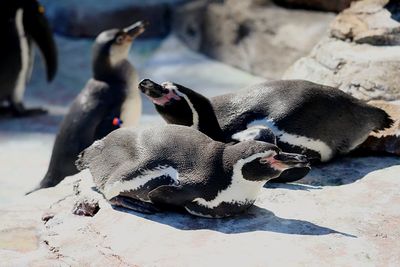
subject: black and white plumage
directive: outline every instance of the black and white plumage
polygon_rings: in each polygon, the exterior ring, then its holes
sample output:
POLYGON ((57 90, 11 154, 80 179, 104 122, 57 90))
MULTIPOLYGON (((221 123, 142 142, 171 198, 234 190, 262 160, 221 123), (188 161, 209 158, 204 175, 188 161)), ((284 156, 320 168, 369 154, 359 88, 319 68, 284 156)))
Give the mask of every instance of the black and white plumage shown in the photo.
POLYGON ((192 128, 178 125, 168 125, 149 128, 127 128, 114 131, 101 140, 97 141, 82 152, 77 162, 78 167, 82 169, 89 168, 96 186, 112 204, 121 206, 142 212, 151 213, 159 210, 166 206, 171 206, 184 208, 193 215, 216 218, 235 215, 244 211, 252 205, 265 182, 280 175, 283 170, 297 166, 307 166, 308 162, 303 155, 282 153, 279 148, 272 144, 252 140, 238 143, 233 145, 215 141, 202 133, 192 128))
POLYGON ((367 104, 337 89, 302 80, 284 80, 267 82, 255 85, 233 93, 214 97, 209 100, 203 96, 183 86, 169 82, 153 86, 154 82, 145 79, 138 87, 151 99, 157 110, 168 123, 193 126, 213 138, 227 140, 236 140, 240 141, 254 138, 257 139, 257 129, 269 128, 275 134, 278 146, 285 151, 304 154, 316 161, 328 161, 338 155, 348 153, 362 143, 372 131, 378 131, 389 127, 393 122, 385 111, 367 104), (210 115, 202 115, 206 105, 201 104, 202 109, 198 103, 209 103, 206 108, 214 110, 221 130, 198 127, 194 122, 200 125, 207 124, 210 115), (182 92, 188 97, 184 98, 178 96, 182 92), (182 106, 186 106, 184 111, 182 106), (187 118, 192 118, 192 122, 187 118))
POLYGON ((102 138, 120 126, 113 122, 121 120, 124 127, 137 125, 141 114, 141 100, 137 85, 137 73, 127 58, 133 39, 145 30, 145 23, 138 22, 124 29, 115 29, 102 32, 97 38, 93 47, 93 78, 88 81, 85 87, 73 102, 67 114, 63 120, 56 138, 48 170, 45 176, 36 189, 54 186, 67 176, 78 173, 75 162, 79 153, 95 141, 102 138))
POLYGON ((1 58, 0 63, 0 106, 2 106, 2 110, 15 116, 25 116, 42 114, 46 111, 40 108, 30 109, 26 109, 23 104, 23 99, 26 83, 29 80, 33 65, 34 43, 38 46, 42 53, 47 69, 47 78, 50 82, 54 77, 57 70, 57 55, 56 46, 53 37, 52 32, 44 15, 44 8, 35 0, 3 0, 0 4, 0 31, 2 35, 0 43, 1 58))

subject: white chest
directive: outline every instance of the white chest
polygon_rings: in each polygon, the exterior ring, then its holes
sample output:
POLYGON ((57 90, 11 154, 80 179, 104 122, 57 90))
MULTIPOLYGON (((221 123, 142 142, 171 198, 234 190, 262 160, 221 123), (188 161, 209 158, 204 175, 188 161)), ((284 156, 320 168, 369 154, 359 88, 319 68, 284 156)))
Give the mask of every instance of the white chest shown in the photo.
POLYGON ((29 46, 27 38, 25 32, 23 24, 23 9, 17 9, 15 20, 16 24, 16 28, 18 33, 19 39, 20 53, 21 63, 20 70, 18 76, 13 93, 12 97, 14 101, 18 103, 22 101, 25 89, 25 86, 28 75, 30 55, 29 50, 29 46))
POLYGON ((136 126, 140 123, 139 122, 141 115, 142 110, 142 106, 140 94, 137 85, 138 87, 137 77, 134 77, 129 84, 130 88, 126 98, 121 108, 121 113, 120 117, 123 122, 122 127, 131 127, 136 126))

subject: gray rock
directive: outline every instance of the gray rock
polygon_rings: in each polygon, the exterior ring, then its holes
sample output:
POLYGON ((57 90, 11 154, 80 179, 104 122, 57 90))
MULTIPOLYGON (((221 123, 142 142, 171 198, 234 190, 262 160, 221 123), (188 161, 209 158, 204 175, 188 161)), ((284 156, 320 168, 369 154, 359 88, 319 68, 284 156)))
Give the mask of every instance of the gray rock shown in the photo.
POLYGON ((201 0, 179 7, 173 16, 175 33, 193 49, 200 51, 213 58, 266 78, 279 78, 288 67, 300 57, 306 55, 327 30, 329 22, 333 19, 333 14, 300 10, 288 10, 277 6, 271 3, 267 5, 259 6, 249 1, 234 1, 230 0, 223 3, 212 3, 208 5, 206 1, 201 0))
MULTIPOLYGON (((381 44, 383 40, 389 40, 394 41, 397 37, 393 39, 392 31, 387 30, 395 24, 400 25, 398 22, 389 19, 388 10, 381 9, 387 1, 369 0, 367 1, 355 2, 349 10, 356 8, 361 12, 363 6, 367 12, 363 13, 363 19, 375 27, 373 31, 376 35, 372 36, 370 29, 365 24, 356 19, 352 21, 348 20, 349 33, 355 33, 351 39, 355 42, 348 40, 344 40, 336 33, 330 38, 326 37, 315 46, 309 55, 300 59, 287 70, 283 76, 284 79, 304 79, 336 87, 358 98, 366 100, 396 100, 400 98, 400 77, 399 73, 400 65, 400 45, 384 46, 375 46, 371 44, 381 44), (361 29, 356 31, 351 29, 359 29, 359 24, 365 26, 365 31, 362 35, 361 29), (373 5, 378 12, 379 16, 371 10, 373 5), (382 14, 385 14, 386 20, 382 19, 382 14), (359 44, 362 39, 364 44, 359 44), (388 38, 388 33, 392 36, 388 38), (363 34, 364 39, 360 38, 363 34)), ((346 10, 339 15, 333 24, 331 33, 336 31, 341 17, 350 11, 346 10)), ((394 32, 400 30, 398 27, 394 32)))
POLYGON ((72 0, 64 1, 40 0, 46 10, 46 14, 56 32, 64 35, 78 37, 94 37, 103 30, 119 27, 123 27, 138 20, 145 20, 149 21, 151 26, 148 29, 141 37, 157 37, 166 36, 170 31, 170 20, 169 15, 173 7, 189 0, 152 0, 148 1, 134 0, 115 0, 111 1, 107 0, 72 0))

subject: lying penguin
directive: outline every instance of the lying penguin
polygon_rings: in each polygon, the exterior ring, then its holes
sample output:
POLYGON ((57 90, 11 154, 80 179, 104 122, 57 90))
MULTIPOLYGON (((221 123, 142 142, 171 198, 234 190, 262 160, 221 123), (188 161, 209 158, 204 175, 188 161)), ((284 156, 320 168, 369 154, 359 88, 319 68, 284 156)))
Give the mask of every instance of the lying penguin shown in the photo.
POLYGON ((141 128, 137 129, 129 128, 115 130, 104 138, 97 141, 81 153, 77 162, 78 169, 89 168, 97 188, 111 204, 146 213, 156 212, 166 207, 180 207, 186 209, 191 214, 203 217, 218 218, 236 215, 245 211, 253 204, 260 190, 267 181, 280 175, 282 171, 290 168, 308 166, 307 158, 303 155, 284 153, 276 146, 268 143, 251 140, 237 143, 233 145, 215 141, 202 133, 192 128, 176 125, 169 125, 150 128, 141 128))
POLYGON ((34 51, 33 43, 37 44, 41 51, 45 61, 47 69, 47 78, 49 82, 54 78, 57 70, 57 54, 52 32, 44 15, 44 8, 35 0, 2 0, 0 4, 0 30, 2 35, 2 39, 0 43, 0 51, 2 51, 2 56, 0 62, 0 104, 3 113, 10 113, 15 116, 25 116, 42 114, 46 111, 40 108, 26 109, 23 104, 23 97, 27 80, 29 80, 33 65, 34 51), (3 107, 2 102, 7 105, 3 107))
POLYGON ((48 170, 45 176, 35 190, 42 188, 55 186, 67 176, 78 173, 75 162, 79 153, 95 141, 102 138, 112 131, 122 126, 137 126, 141 113, 141 98, 137 87, 138 79, 136 71, 127 58, 133 40, 145 30, 145 23, 140 21, 124 29, 107 30, 98 35, 93 46, 93 78, 89 80, 85 87, 73 102, 68 113, 63 120, 56 138, 48 170))
POLYGON ((325 86, 302 80, 284 80, 261 83, 233 93, 214 97, 209 100, 205 97, 181 85, 167 82, 160 85, 147 79, 139 83, 140 90, 150 98, 160 115, 169 123, 191 126, 201 131, 216 140, 240 140, 257 139, 257 132, 261 129, 270 128, 276 136, 278 146, 288 152, 304 154, 315 161, 326 162, 338 155, 348 153, 365 141, 369 134, 390 127, 393 121, 385 111, 367 104, 335 88, 325 86), (206 127, 209 122, 209 108, 214 110, 221 129, 217 128, 214 122, 206 127))

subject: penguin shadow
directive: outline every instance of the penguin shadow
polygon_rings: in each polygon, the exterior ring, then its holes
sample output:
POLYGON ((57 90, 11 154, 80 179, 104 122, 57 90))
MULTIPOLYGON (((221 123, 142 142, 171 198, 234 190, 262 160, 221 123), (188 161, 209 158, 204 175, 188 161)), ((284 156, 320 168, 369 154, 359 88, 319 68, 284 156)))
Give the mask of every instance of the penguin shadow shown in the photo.
POLYGON ((331 162, 313 166, 309 174, 295 183, 284 184, 272 183, 267 183, 264 187, 269 189, 273 189, 304 190, 308 191, 321 189, 325 186, 339 186, 353 183, 369 174, 369 173, 396 165, 400 165, 400 157, 392 156, 366 156, 362 157, 358 156, 347 156, 345 157, 339 158, 331 162))
POLYGON ((332 234, 339 234, 346 237, 357 238, 357 236, 341 232, 306 221, 294 219, 289 219, 278 217, 272 212, 260 207, 253 205, 246 213, 233 217, 218 219, 213 219, 197 217, 186 213, 174 211, 163 212, 152 214, 143 214, 124 208, 112 206, 114 210, 125 212, 151 221, 169 226, 183 231, 192 230, 209 230, 227 234, 237 234, 258 231, 262 231, 293 235, 311 235, 316 236, 332 234))

